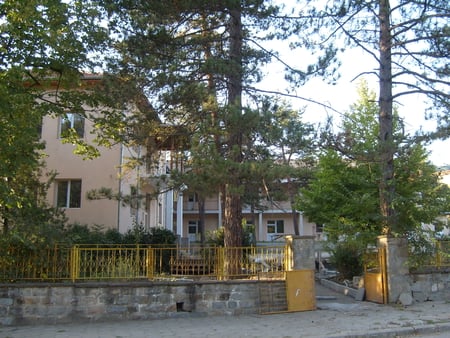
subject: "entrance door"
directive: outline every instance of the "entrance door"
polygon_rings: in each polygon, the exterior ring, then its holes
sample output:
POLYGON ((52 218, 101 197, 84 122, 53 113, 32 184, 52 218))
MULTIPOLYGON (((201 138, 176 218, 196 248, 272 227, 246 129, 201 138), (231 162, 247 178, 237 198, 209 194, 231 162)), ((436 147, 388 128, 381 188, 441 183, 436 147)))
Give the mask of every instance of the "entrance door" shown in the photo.
POLYGON ((198 221, 189 221, 188 224, 188 237, 190 242, 194 242, 197 241, 198 237, 198 221))

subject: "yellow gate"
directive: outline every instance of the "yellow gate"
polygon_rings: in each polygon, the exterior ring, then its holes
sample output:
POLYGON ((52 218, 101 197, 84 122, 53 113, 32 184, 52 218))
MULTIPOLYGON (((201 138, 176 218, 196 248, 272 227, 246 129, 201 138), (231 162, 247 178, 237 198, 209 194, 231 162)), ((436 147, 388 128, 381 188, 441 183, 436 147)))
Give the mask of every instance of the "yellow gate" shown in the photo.
POLYGON ((287 297, 288 311, 304 311, 315 310, 316 308, 315 281, 314 276, 315 270, 295 270, 293 271, 286 271, 286 291, 287 297))
POLYGON ((369 301, 382 304, 387 304, 388 300, 387 278, 386 259, 386 248, 382 247, 376 252, 372 253, 368 256, 365 264, 364 283, 365 290, 366 296, 366 300, 369 301))

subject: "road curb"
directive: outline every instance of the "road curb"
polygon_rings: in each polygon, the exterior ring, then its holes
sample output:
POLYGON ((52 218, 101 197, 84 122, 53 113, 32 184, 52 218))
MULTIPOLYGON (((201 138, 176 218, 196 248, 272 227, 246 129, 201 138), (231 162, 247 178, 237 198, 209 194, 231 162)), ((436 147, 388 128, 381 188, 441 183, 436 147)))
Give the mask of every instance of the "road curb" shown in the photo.
POLYGON ((432 324, 424 325, 394 329, 390 329, 380 330, 369 332, 359 334, 359 333, 352 334, 336 335, 330 336, 330 338, 364 338, 368 337, 385 338, 398 337, 415 335, 420 334, 427 334, 445 332, 450 331, 450 323, 439 323, 437 324, 432 324))

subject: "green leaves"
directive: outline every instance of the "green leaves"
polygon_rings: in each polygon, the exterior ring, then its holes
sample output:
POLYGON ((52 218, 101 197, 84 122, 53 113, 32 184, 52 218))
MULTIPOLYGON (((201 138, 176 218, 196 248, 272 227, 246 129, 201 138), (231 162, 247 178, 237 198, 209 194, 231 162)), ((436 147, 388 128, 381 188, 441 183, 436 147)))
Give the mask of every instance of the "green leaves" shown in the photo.
MULTIPOLYGON (((0 217, 5 232, 17 226, 41 225, 57 218, 54 212, 44 203, 47 186, 47 179, 41 175, 44 144, 40 141, 42 120, 45 115, 62 116, 68 112, 79 113, 87 117, 85 109, 87 105, 98 106, 100 101, 81 87, 80 72, 92 70, 97 65, 100 58, 93 60, 90 55, 106 41, 105 30, 98 25, 100 12, 88 1, 29 0, 31 1, 8 0, 0 2, 0 160, 0 217)), ((98 155, 94 147, 80 141, 73 131, 68 130, 66 141, 76 144, 75 151, 88 157, 98 155)))
MULTIPOLYGON (((373 93, 369 91, 366 84, 362 83, 359 89, 360 99, 351 108, 342 123, 343 132, 337 135, 332 147, 319 158, 319 166, 309 186, 301 190, 298 205, 312 221, 324 225, 325 231, 332 242, 337 242, 343 238, 350 239, 373 244, 377 236, 381 234, 383 225, 379 210, 379 182, 381 174, 381 168, 377 153, 378 141, 377 105, 373 93)), ((423 146, 402 134, 401 125, 397 118, 394 122, 395 130, 394 137, 395 141, 394 180, 390 183, 395 185, 395 194, 392 199, 392 205, 395 212, 395 226, 391 230, 393 235, 411 236, 422 232, 422 224, 432 224, 440 214, 448 209, 450 198, 448 187, 438 181, 437 169, 427 160, 427 153, 423 146)))

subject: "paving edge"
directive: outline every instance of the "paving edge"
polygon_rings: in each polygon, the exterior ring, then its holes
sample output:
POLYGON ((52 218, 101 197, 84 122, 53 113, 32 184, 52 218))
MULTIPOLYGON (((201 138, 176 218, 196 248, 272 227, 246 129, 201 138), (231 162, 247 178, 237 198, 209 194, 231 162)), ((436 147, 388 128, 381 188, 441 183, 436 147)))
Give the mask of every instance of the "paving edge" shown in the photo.
POLYGON ((380 337, 384 338, 397 337, 407 336, 420 334, 424 334, 439 333, 443 332, 450 331, 450 323, 446 322, 446 323, 431 324, 408 327, 404 327, 395 329, 385 329, 373 331, 359 334, 359 333, 351 334, 335 335, 329 337, 331 338, 351 338, 380 337))
POLYGON ((356 289, 351 288, 326 279, 320 279, 320 284, 326 287, 339 293, 347 296, 351 296, 352 298, 356 298, 358 290, 356 289))

